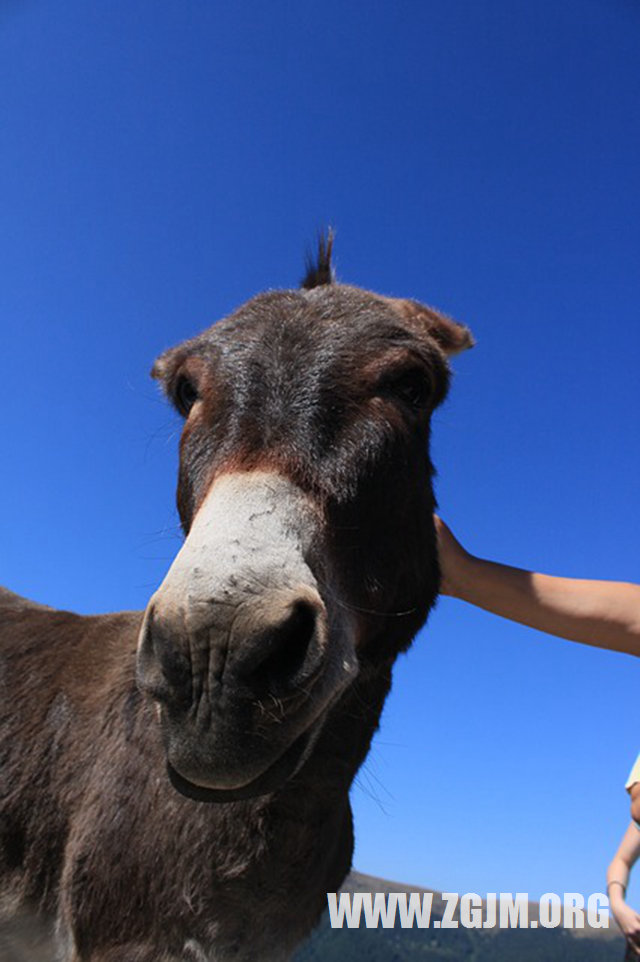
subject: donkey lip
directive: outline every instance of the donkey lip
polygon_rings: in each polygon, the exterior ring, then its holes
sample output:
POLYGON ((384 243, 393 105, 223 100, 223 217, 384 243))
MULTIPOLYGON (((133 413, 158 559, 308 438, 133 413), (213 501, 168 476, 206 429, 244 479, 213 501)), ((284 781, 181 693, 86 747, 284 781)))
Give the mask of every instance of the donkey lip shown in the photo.
POLYGON ((315 726, 301 734, 278 759, 258 776, 247 784, 233 788, 218 788, 195 783, 185 778, 167 760, 167 772, 172 786, 181 794, 192 800, 213 803, 230 802, 272 793, 281 788, 287 780, 293 776, 304 760, 313 740, 312 736, 315 726))

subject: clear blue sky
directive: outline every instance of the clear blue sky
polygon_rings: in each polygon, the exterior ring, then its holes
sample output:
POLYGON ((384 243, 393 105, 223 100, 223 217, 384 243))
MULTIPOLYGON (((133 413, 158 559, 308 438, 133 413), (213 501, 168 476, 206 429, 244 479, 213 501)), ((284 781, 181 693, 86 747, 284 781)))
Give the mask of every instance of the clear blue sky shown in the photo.
MULTIPOLYGON (((143 606, 181 543, 173 504, 179 424, 146 376, 156 353, 201 329, 262 288, 296 286, 306 245, 323 223, 336 226, 338 275, 366 288, 424 299, 472 326, 478 347, 458 359, 451 398, 434 420, 434 447, 441 511, 471 550, 508 562, 562 574, 640 581, 638 412, 640 215, 640 6, 636 0, 432 0, 365 3, 202 0, 4 1, 0 7, 0 318, 2 343, 0 582, 43 602, 86 612, 143 606)), ((353 791, 357 833, 356 868, 391 878, 464 891, 598 891, 628 814, 623 782, 640 745, 635 660, 554 640, 444 598, 397 672, 380 734, 353 791)))

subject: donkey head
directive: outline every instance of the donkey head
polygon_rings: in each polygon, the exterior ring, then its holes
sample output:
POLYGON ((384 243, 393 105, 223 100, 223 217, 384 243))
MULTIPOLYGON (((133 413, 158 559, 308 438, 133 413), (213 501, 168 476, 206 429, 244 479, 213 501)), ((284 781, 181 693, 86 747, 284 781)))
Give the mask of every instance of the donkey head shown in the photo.
POLYGON ((360 672, 389 664, 423 623, 437 591, 439 577, 433 523, 432 466, 429 457, 430 414, 447 393, 448 355, 473 344, 467 329, 416 302, 389 298, 333 282, 329 242, 321 244, 318 263, 310 269, 301 289, 260 294, 198 336, 161 355, 152 370, 184 419, 177 500, 186 541, 147 609, 139 641, 137 667, 139 685, 158 705, 170 777, 178 790, 198 799, 226 801, 275 791, 307 760, 329 713, 360 672))

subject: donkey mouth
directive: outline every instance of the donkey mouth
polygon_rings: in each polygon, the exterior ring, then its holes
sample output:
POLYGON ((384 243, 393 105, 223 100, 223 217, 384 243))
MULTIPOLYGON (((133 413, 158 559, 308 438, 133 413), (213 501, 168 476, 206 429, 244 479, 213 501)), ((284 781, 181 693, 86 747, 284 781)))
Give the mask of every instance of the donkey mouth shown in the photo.
POLYGON ((316 725, 299 735, 282 755, 258 776, 246 784, 231 788, 222 788, 195 783, 185 778, 167 760, 167 772, 172 786, 181 794, 192 800, 211 803, 223 803, 252 798, 272 793, 280 789, 298 770, 306 759, 315 740, 315 734, 321 727, 316 725))

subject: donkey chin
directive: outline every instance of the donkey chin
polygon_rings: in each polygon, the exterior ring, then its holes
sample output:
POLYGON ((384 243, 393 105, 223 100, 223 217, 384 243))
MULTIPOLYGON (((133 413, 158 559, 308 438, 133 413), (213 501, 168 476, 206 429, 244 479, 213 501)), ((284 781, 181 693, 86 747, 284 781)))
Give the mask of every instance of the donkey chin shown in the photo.
POLYGON ((184 544, 145 613, 138 644, 137 675, 139 688, 157 703, 170 781, 180 793, 200 801, 230 801, 275 792, 302 767, 318 738, 330 708, 358 673, 353 627, 348 612, 324 600, 308 559, 317 557, 323 528, 312 502, 298 487, 277 473, 253 472, 225 474, 215 481, 196 514, 184 544))

